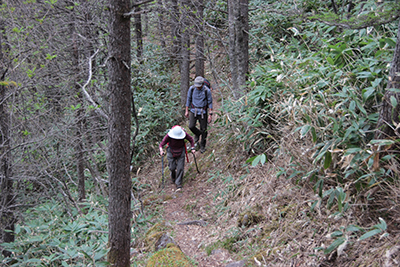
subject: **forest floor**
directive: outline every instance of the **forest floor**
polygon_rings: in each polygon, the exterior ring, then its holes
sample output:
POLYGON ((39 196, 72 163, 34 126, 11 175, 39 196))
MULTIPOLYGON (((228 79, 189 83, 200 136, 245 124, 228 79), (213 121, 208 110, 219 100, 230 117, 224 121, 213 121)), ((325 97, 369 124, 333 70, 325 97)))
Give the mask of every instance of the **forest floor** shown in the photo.
MULTIPOLYGON (((225 266, 233 260, 229 252, 224 249, 217 249, 212 251, 209 256, 205 249, 205 245, 218 241, 220 230, 218 226, 213 223, 212 217, 209 213, 213 202, 213 193, 215 188, 212 183, 207 183, 207 170, 197 175, 195 167, 190 174, 194 177, 184 184, 183 190, 176 191, 175 185, 168 183, 165 189, 165 193, 173 197, 169 200, 165 201, 163 205, 164 209, 163 219, 172 226, 173 238, 175 242, 179 245, 184 254, 196 262, 202 267, 208 267, 225 266), (194 222, 206 222, 202 225, 182 225, 178 223, 194 222)), ((203 155, 197 155, 200 163, 203 155)), ((169 182, 169 176, 165 179, 169 182)))
MULTIPOLYGON (((185 162, 184 189, 177 191, 175 185, 171 184, 165 156, 164 163, 164 176, 165 186, 161 190, 162 174, 162 161, 159 155, 136 173, 138 180, 147 187, 141 194, 145 215, 155 214, 147 227, 163 222, 170 227, 168 233, 185 254, 199 267, 282 266, 400 266, 400 225, 398 217, 400 211, 399 198, 400 186, 389 187, 382 184, 382 190, 368 189, 359 194, 347 211, 337 215, 338 205, 329 206, 312 190, 313 183, 305 179, 291 179, 292 175, 288 166, 293 156, 300 161, 305 169, 312 161, 311 151, 312 146, 297 138, 291 129, 282 132, 280 151, 290 151, 290 158, 285 152, 275 156, 262 166, 251 167, 245 162, 248 157, 228 133, 228 129, 220 128, 218 123, 210 123, 206 153, 196 152, 196 160, 200 173, 197 173, 193 155, 188 151, 189 163, 185 162), (383 215, 387 223, 387 230, 363 240, 357 239, 363 234, 376 228, 383 215), (253 221, 244 223, 244 214, 247 214, 253 221), (204 222, 204 224, 187 224, 187 222, 204 222), (289 172, 277 175, 281 170, 289 172)), ((133 266, 144 267, 153 252, 136 240, 136 252, 132 257, 133 266)), ((215 103, 214 113, 218 113, 219 103, 215 103)), ((146 236, 144 232, 138 234, 138 239, 146 236)), ((180 124, 191 134, 185 123, 180 124)), ((348 197, 355 192, 346 191, 348 197)), ((158 144, 154 149, 158 152, 158 144)))
MULTIPOLYGON (((213 267, 226 266, 230 263, 236 261, 234 257, 225 249, 220 248, 212 249, 207 252, 206 247, 218 241, 221 237, 222 229, 216 223, 215 213, 213 213, 216 190, 218 191, 216 183, 207 181, 211 176, 222 167, 214 156, 218 153, 218 138, 215 132, 219 131, 212 122, 208 127, 207 149, 205 153, 195 152, 196 163, 192 154, 189 150, 185 163, 185 170, 182 190, 177 190, 175 185, 171 182, 167 159, 164 156, 164 173, 162 174, 162 163, 161 158, 157 158, 153 163, 144 170, 139 173, 139 180, 145 180, 149 181, 148 177, 152 177, 151 182, 155 182, 152 187, 155 190, 146 192, 143 197, 144 201, 158 194, 163 201, 155 201, 160 206, 151 208, 158 210, 159 216, 159 220, 163 220, 166 224, 172 227, 170 234, 186 256, 193 260, 200 267, 213 267), (164 180, 164 189, 159 188, 162 181, 162 175, 164 180), (195 224, 186 223, 195 221, 195 224)), ((190 135, 193 135, 186 125, 181 124, 190 135)), ((214 110, 218 109, 219 103, 214 102, 214 110)))

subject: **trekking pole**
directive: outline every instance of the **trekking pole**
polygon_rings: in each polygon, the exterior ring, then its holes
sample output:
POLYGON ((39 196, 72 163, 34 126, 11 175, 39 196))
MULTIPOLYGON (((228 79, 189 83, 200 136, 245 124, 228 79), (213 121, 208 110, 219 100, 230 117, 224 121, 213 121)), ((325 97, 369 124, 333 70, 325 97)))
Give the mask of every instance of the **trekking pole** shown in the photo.
POLYGON ((195 163, 197 172, 200 173, 199 169, 198 168, 197 161, 196 160, 195 153, 192 153, 194 158, 195 163))
POLYGON ((164 159, 163 161, 164 157, 162 154, 162 189, 164 189, 164 165, 163 163, 164 159))

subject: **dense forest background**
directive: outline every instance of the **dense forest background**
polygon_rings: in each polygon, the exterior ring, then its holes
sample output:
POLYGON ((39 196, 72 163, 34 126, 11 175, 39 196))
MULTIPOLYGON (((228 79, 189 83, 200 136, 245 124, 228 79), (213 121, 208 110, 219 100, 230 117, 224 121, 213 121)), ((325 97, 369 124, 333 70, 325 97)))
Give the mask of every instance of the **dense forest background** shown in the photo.
MULTIPOLYGON (((140 179, 139 172, 160 159, 156 148, 170 126, 184 122, 183 112, 187 91, 195 76, 203 75, 214 85, 213 96, 218 105, 214 123, 218 144, 208 157, 225 163, 222 167, 209 173, 209 181, 219 182, 213 212, 233 217, 247 211, 253 222, 239 225, 213 246, 222 246, 239 255, 257 259, 249 263, 255 266, 282 263, 304 252, 314 266, 344 265, 393 266, 398 262, 399 212, 398 183, 399 90, 397 83, 400 65, 399 2, 386 0, 292 0, 278 1, 256 0, 207 0, 97 1, 36 0, 18 1, 0 0, 0 169, 1 185, 0 220, 1 264, 12 266, 104 266, 114 261, 115 266, 127 266, 125 261, 116 261, 114 246, 119 239, 109 215, 118 208, 128 207, 126 218, 129 228, 123 242, 136 246, 143 233, 158 221, 155 208, 144 212, 143 197, 158 190, 159 177, 140 179), (288 237, 291 230, 307 234, 309 245, 298 245, 300 252, 294 252, 297 243, 288 237), (116 180, 129 172, 129 182, 119 197, 130 200, 119 206, 116 180), (266 195, 268 188, 284 184, 286 195, 266 195), (115 157, 115 148, 122 139, 125 143, 122 156, 115 157), (262 208, 279 199, 272 211, 262 208), (131 124, 126 127, 118 123, 127 118, 131 124), (129 135, 115 136, 126 129, 129 135), (249 199, 237 206, 238 199, 249 199)), ((128 246, 118 258, 130 257, 128 246)), ((132 266, 146 264, 131 259, 132 266)))

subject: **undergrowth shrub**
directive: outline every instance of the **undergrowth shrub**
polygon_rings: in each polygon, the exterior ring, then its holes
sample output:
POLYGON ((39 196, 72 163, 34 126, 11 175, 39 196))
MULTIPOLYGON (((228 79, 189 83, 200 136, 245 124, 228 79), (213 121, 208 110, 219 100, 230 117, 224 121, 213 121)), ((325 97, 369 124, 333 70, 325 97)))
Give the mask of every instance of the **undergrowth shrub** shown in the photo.
MULTIPOLYGON (((166 131, 178 122, 180 117, 180 114, 176 107, 176 102, 179 102, 179 98, 172 98, 162 92, 157 92, 149 90, 134 93, 136 107, 138 112, 139 130, 136 138, 133 156, 132 165, 136 167, 140 164, 147 158, 157 152, 158 145, 166 133, 166 131)), ((137 124, 134 120, 132 124, 137 124)))
POLYGON ((15 230, 15 242, 1 244, 2 247, 13 253, 13 257, 7 258, 0 258, 0 262, 9 266, 107 266, 106 261, 108 234, 108 218, 106 212, 102 210, 98 203, 85 203, 80 206, 85 210, 85 214, 79 214, 77 209, 71 209, 71 213, 67 212, 65 208, 53 201, 49 201, 38 206, 27 210, 24 214, 24 221, 16 225, 15 230))
MULTIPOLYGON (((249 140, 260 145, 258 152, 262 152, 264 142, 255 137, 254 133, 263 133, 265 137, 272 136, 277 140, 281 130, 288 127, 294 132, 298 132, 298 139, 310 138, 314 146, 310 149, 315 152, 313 158, 314 170, 303 170, 296 174, 297 179, 312 175, 317 180, 318 188, 323 185, 323 180, 336 176, 339 183, 367 181, 359 178, 366 174, 368 178, 366 185, 371 185, 371 176, 381 175, 386 172, 379 170, 372 173, 368 167, 371 167, 371 145, 378 116, 378 109, 386 84, 385 78, 388 73, 388 64, 391 60, 392 53, 395 43, 395 27, 386 27, 385 31, 371 30, 342 30, 316 22, 308 22, 291 28, 294 36, 283 43, 269 43, 275 56, 256 67, 249 84, 252 89, 247 98, 249 108, 242 104, 242 109, 235 107, 237 116, 236 125, 243 121, 245 117, 251 117, 243 124, 242 135, 237 136, 243 140, 249 140), (271 122, 265 121, 266 117, 273 118, 275 132, 271 134, 271 122), (317 34, 316 29, 320 30, 317 34)), ((297 165, 295 156, 289 164, 297 165)), ((356 183, 361 190, 363 183, 356 183)))
POLYGON ((379 112, 379 107, 386 88, 388 73, 395 45, 397 25, 392 23, 377 27, 358 30, 345 29, 315 21, 308 21, 288 27, 292 35, 287 34, 277 42, 273 37, 275 33, 273 28, 265 29, 266 20, 288 20, 279 15, 267 17, 259 14, 259 19, 253 18, 254 26, 252 30, 257 38, 257 31, 262 31, 263 40, 268 40, 268 49, 263 48, 256 37, 256 43, 261 47, 251 47, 256 51, 263 51, 264 55, 254 53, 254 57, 268 59, 257 64, 250 76, 248 85, 251 91, 248 96, 236 102, 228 102, 220 122, 224 127, 234 129, 238 140, 245 144, 244 148, 249 152, 249 163, 262 164, 267 160, 273 160, 271 155, 277 158, 284 156, 284 160, 280 159, 278 175, 299 183, 311 182, 314 190, 335 216, 346 216, 349 205, 353 204, 350 195, 370 189, 385 181, 398 179, 392 168, 396 163, 394 154, 384 157, 382 162, 377 162, 377 150, 386 148, 396 142, 385 140, 373 140, 379 112), (304 164, 305 158, 309 158, 309 164, 304 164), (272 154, 267 150, 273 148, 272 154))
POLYGON ((178 107, 178 103, 180 103, 180 97, 179 84, 175 82, 172 62, 166 57, 167 53, 159 46, 150 43, 146 43, 143 58, 140 62, 133 62, 133 71, 132 75, 133 95, 138 122, 132 115, 132 136, 138 130, 134 145, 132 164, 135 168, 142 164, 144 160, 150 157, 157 152, 156 148, 168 129, 179 122, 182 116, 178 107))

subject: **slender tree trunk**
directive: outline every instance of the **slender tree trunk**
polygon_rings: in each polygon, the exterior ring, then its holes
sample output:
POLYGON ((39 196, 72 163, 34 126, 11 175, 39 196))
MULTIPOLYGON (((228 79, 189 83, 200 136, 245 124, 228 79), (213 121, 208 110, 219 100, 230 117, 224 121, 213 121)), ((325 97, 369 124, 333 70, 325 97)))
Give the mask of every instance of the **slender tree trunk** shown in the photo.
MULTIPOLYGON (((9 133, 9 122, 5 104, 6 86, 0 85, 0 127, 1 125, 0 142, 1 146, 0 153, 0 193, 1 197, 0 206, 1 211, 0 214, 0 225, 2 233, 1 233, 3 242, 7 243, 14 242, 15 238, 14 234, 15 224, 15 217, 13 205, 15 201, 12 176, 10 163, 11 159, 9 133)), ((11 252, 3 249, 3 254, 6 258, 11 256, 11 252)))
POLYGON ((172 45, 171 52, 171 56, 173 60, 177 60, 178 59, 181 45, 180 46, 181 41, 181 37, 179 31, 180 31, 179 14, 178 4, 178 0, 171 0, 171 5, 172 3, 171 10, 171 39, 172 45))
POLYGON ((130 227, 131 213, 130 209, 131 203, 130 155, 130 138, 131 120, 130 116, 131 112, 131 89, 130 64, 131 60, 130 55, 130 18, 123 15, 129 12, 130 6, 130 0, 109 0, 109 6, 110 10, 109 51, 110 58, 108 62, 109 78, 110 111, 108 135, 109 139, 109 145, 107 159, 107 163, 109 178, 109 244, 108 261, 111 266, 122 266, 126 267, 130 266, 130 246, 131 234, 130 227))
POLYGON ((242 66, 242 80, 245 80, 240 84, 244 85, 247 80, 249 72, 249 21, 248 12, 249 0, 240 0, 240 8, 241 18, 243 30, 242 29, 243 35, 243 41, 241 46, 241 50, 243 54, 243 59, 240 65, 242 66))
MULTIPOLYGON (((140 62, 142 60, 143 48, 142 26, 142 18, 140 13, 134 15, 135 32, 136 36, 137 52, 137 57, 140 62)), ((139 12, 141 10, 140 6, 137 6, 136 11, 137 12, 139 12)))
POLYGON ((397 35, 397 40, 389 74, 389 80, 382 103, 380 110, 376 133, 375 135, 376 139, 394 138, 398 139, 400 135, 396 125, 400 124, 399 123, 400 105, 400 93, 394 92, 389 89, 396 88, 400 88, 400 76, 397 74, 400 73, 400 23, 399 23, 397 35), (398 103, 395 106, 394 103, 398 103))
POLYGON ((188 6, 189 2, 186 0, 181 0, 182 12, 183 13, 181 17, 180 25, 181 33, 180 31, 181 37, 181 42, 179 62, 180 70, 180 75, 181 97, 181 106, 184 107, 186 103, 186 99, 189 86, 190 60, 190 36, 188 27, 189 23, 188 17, 189 15, 187 10, 189 10, 188 6))
POLYGON ((196 62, 195 60, 196 77, 200 76, 204 77, 204 63, 205 59, 204 54, 204 29, 203 18, 204 8, 203 1, 205 0, 199 0, 195 2, 197 11, 196 14, 196 25, 197 31, 195 36, 196 40, 196 62))
POLYGON ((188 90, 190 84, 189 79, 190 81, 190 52, 189 48, 190 44, 190 39, 189 32, 187 31, 183 33, 182 34, 182 45, 181 52, 180 67, 180 71, 181 99, 181 106, 184 107, 186 103, 186 99, 188 90))
POLYGON ((235 18, 236 22, 236 32, 235 51, 237 58, 236 62, 237 66, 236 65, 237 71, 237 82, 239 87, 237 91, 239 96, 243 96, 242 88, 245 84, 245 70, 246 72, 244 65, 244 31, 243 17, 241 13, 242 10, 241 7, 242 0, 239 0, 238 7, 237 17, 235 18))
POLYGON ((164 18, 163 5, 162 1, 164 0, 158 0, 157 4, 158 6, 159 11, 158 14, 158 21, 157 19, 158 25, 158 30, 160 37, 160 39, 161 47, 166 48, 166 43, 165 38, 166 34, 164 30, 164 18))
POLYGON ((71 30, 73 38, 73 45, 74 43, 73 52, 73 58, 75 69, 75 92, 77 96, 78 103, 77 104, 78 107, 76 111, 76 136, 75 149, 78 183, 78 196, 80 202, 86 199, 85 194, 85 183, 84 168, 83 145, 83 138, 82 134, 83 126, 82 120, 83 112, 83 104, 82 95, 79 84, 80 78, 79 49, 79 45, 77 41, 77 33, 75 28, 72 24, 72 28, 71 30))
POLYGON ((238 78, 237 80, 238 74, 238 57, 236 49, 237 45, 236 43, 237 41, 237 19, 239 15, 238 13, 239 9, 239 4, 238 0, 228 0, 228 9, 229 31, 229 59, 231 75, 232 84, 233 92, 232 92, 235 99, 240 99, 240 94, 238 93, 239 89, 238 78))
POLYGON ((248 39, 245 35, 248 22, 248 14, 243 12, 248 12, 248 4, 247 0, 228 0, 229 32, 229 56, 233 93, 234 99, 238 99, 244 95, 244 90, 246 83, 246 76, 248 69, 248 39))
MULTIPOLYGON (((3 52, 5 42, 5 29, 4 20, 0 19, 0 128, 0 196, 1 194, 0 203, 0 227, 1 231, 0 236, 3 242, 7 243, 14 242, 15 238, 14 233, 16 217, 15 217, 13 205, 15 201, 11 168, 10 136, 9 131, 9 115, 7 111, 7 104, 6 97, 7 87, 1 82, 4 82, 8 67, 6 64, 7 60, 3 52)), ((3 249, 3 254, 6 258, 11 256, 11 252, 3 249)), ((0 5, 3 3, 0 0, 0 5)))
MULTIPOLYGON (((79 201, 81 202, 85 200, 86 198, 85 180, 84 169, 85 165, 84 162, 83 136, 82 132, 83 132, 84 127, 83 108, 81 107, 79 108, 78 108, 76 116, 77 120, 77 130, 76 135, 77 141, 75 151, 76 149, 76 162, 77 166, 78 186, 78 191, 79 201)), ((82 94, 78 94, 78 99, 79 103, 83 104, 82 94)), ((78 90, 81 88, 77 88, 78 90)))

